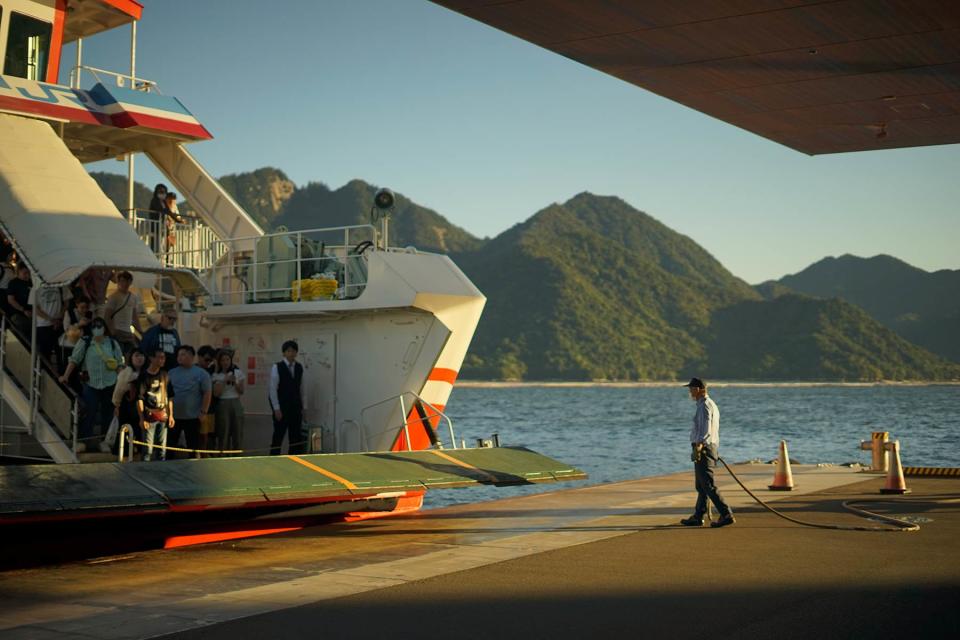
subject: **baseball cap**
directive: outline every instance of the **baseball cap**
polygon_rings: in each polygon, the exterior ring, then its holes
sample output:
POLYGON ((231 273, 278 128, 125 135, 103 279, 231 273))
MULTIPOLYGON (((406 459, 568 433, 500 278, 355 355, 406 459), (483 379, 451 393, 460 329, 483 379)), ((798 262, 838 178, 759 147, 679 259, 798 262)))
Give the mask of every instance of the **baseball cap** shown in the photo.
POLYGON ((706 386, 705 382, 699 378, 693 377, 695 378, 691 378, 690 382, 682 386, 686 387, 705 388, 706 386))

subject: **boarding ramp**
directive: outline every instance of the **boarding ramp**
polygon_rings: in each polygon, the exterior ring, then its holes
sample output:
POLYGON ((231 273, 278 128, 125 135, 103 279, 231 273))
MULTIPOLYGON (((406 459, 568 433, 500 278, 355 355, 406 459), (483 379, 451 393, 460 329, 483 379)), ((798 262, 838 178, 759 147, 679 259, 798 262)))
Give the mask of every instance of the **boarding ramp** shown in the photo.
MULTIPOLYGON (((223 240, 238 238, 255 238, 263 235, 264 231, 227 192, 178 141, 158 138, 146 144, 144 151, 153 163, 173 185, 181 196, 185 197, 196 210, 203 221, 223 240)), ((252 240, 245 246, 236 246, 234 250, 252 250, 252 240)))
POLYGON ((84 465, 0 467, 0 524, 47 518, 66 519, 96 518, 118 510, 132 515, 207 508, 230 509, 270 508, 341 500, 345 502, 396 496, 400 493, 481 485, 509 486, 586 479, 584 471, 522 447, 496 447, 447 451, 384 452, 190 460, 137 463, 105 463, 84 465))

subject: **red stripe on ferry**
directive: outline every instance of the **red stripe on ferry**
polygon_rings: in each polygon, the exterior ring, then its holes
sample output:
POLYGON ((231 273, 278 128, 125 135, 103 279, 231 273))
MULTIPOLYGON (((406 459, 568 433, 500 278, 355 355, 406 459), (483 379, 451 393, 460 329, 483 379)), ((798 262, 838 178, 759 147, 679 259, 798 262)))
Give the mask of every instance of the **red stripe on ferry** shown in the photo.
POLYGON ((112 115, 112 121, 115 126, 122 128, 142 127, 179 134, 199 139, 213 139, 212 135, 201 125, 137 113, 124 112, 112 115))
POLYGON ((80 122, 91 124, 111 126, 113 122, 107 114, 96 113, 85 109, 68 107, 30 100, 26 100, 4 96, 0 96, 0 109, 4 109, 54 118, 74 122, 80 122))
POLYGON ((446 382, 449 384, 453 385, 458 375, 458 371, 445 368, 434 368, 428 376, 428 381, 437 381, 446 382))

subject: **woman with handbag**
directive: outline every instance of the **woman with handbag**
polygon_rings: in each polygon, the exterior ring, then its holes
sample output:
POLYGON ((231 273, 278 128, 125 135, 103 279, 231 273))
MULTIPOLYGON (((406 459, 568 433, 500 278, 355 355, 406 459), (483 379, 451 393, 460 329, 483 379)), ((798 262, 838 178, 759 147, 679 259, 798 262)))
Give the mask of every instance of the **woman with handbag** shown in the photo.
POLYGON ((242 443, 244 416, 244 410, 240 399, 244 392, 244 378, 241 370, 234 364, 233 359, 234 352, 230 349, 224 348, 217 353, 216 362, 216 370, 212 377, 213 387, 213 394, 217 399, 215 414, 215 418, 217 446, 221 451, 225 449, 236 450, 242 449, 242 443))
POLYGON ((109 426, 114 416, 112 398, 117 379, 117 373, 123 363, 122 351, 119 344, 109 336, 105 321, 97 316, 91 323, 91 337, 82 339, 75 346, 65 373, 60 378, 61 383, 66 384, 75 369, 80 367, 87 375, 82 394, 85 413, 79 429, 77 451, 78 453, 86 450, 86 442, 94 437, 94 423, 99 422, 101 430, 105 431, 109 426))

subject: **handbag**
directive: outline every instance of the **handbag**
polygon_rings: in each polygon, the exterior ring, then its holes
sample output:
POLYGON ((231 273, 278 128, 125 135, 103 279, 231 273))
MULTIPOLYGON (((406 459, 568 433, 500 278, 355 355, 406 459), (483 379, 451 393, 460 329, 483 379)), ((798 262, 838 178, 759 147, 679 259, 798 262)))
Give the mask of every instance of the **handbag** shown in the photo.
POLYGON ((146 412, 146 416, 149 422, 166 422, 168 417, 165 409, 148 409, 146 412))
POLYGON ((94 341, 93 344, 99 355, 102 360, 109 371, 116 371, 119 366, 119 362, 116 358, 111 356, 109 357, 104 355, 104 353, 98 343, 94 341))

